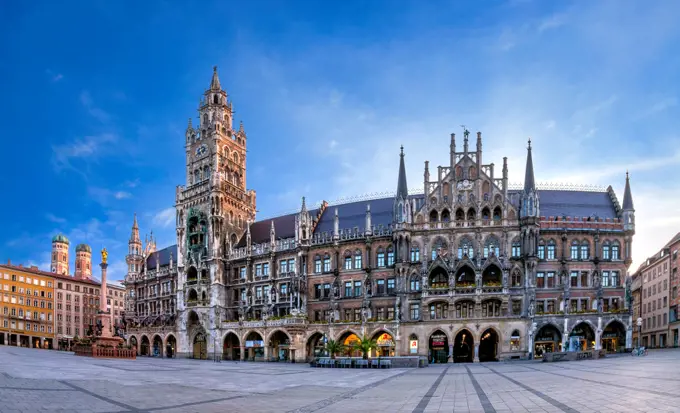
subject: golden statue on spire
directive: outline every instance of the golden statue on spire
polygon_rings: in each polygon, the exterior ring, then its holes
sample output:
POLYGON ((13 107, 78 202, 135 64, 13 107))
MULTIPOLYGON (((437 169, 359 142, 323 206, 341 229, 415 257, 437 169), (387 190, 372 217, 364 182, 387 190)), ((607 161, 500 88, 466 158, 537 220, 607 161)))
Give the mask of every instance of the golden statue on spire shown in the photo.
POLYGON ((105 247, 101 251, 101 253, 102 263, 105 264, 107 263, 108 253, 105 247))

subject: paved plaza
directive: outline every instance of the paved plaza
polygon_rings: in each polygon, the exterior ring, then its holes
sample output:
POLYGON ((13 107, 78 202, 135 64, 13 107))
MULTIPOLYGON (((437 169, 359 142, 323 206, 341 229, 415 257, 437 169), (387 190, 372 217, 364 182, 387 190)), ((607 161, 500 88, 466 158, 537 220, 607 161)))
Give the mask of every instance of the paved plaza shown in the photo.
POLYGON ((441 365, 418 369, 365 370, 343 369, 320 369, 301 364, 214 362, 177 359, 142 358, 135 360, 111 360, 84 358, 63 352, 0 346, 0 412, 69 411, 76 412, 369 412, 626 412, 678 411, 680 393, 676 391, 680 377, 680 350, 653 351, 646 357, 621 356, 598 360, 555 363, 525 362, 441 365))

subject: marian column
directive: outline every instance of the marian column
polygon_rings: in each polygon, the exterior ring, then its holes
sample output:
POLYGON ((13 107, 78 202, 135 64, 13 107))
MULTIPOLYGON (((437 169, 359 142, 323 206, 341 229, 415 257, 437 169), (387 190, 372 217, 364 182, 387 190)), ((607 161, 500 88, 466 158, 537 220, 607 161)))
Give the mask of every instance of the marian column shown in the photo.
POLYGON ((97 319, 101 321, 101 337, 107 338, 112 337, 111 330, 111 318, 107 306, 107 291, 106 274, 108 265, 107 261, 108 253, 105 248, 101 251, 102 261, 100 265, 102 274, 101 279, 100 306, 97 319))

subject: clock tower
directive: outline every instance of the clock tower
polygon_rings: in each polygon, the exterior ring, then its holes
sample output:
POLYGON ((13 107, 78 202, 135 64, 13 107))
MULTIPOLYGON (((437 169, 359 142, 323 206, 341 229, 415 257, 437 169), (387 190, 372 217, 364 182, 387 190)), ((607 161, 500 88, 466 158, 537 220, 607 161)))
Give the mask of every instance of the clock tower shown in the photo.
MULTIPOLYGON (((226 92, 221 88, 216 66, 214 68, 210 85, 199 102, 199 118, 196 126, 189 120, 185 135, 186 165, 186 186, 177 186, 176 197, 178 255, 177 260, 178 269, 177 302, 180 313, 180 351, 187 351, 188 342, 198 333, 206 335, 218 328, 221 307, 225 304, 224 264, 229 252, 245 232, 247 223, 255 220, 256 202, 255 191, 246 189, 246 145, 247 139, 242 122, 235 128, 233 121, 233 107, 226 92)), ((212 351, 212 344, 209 339, 208 351, 212 351)))

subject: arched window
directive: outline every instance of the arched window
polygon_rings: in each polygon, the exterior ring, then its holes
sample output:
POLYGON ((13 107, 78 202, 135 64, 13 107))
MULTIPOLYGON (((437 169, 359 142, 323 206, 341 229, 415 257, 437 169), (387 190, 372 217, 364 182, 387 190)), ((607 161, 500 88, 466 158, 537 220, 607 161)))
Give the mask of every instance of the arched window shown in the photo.
POLYGON ((605 241, 603 244, 602 249, 602 259, 607 260, 609 260, 611 256, 610 253, 610 246, 609 241, 605 241))
POLYGON ((456 307, 456 318, 461 319, 470 318, 474 317, 474 302, 470 301, 463 301, 457 303, 455 309, 456 307))
POLYGON ((203 119, 203 125, 201 126, 205 127, 208 123, 208 115, 206 114, 204 114, 203 119))
POLYGON ((431 256, 432 260, 436 260, 437 254, 440 254, 446 250, 446 244, 440 239, 439 239, 433 244, 432 249, 431 256))
POLYGON ((438 214, 436 210, 432 210, 430 213, 429 218, 430 216, 430 222, 437 222, 438 220, 438 214))
POLYGON ((548 260, 552 260, 556 259, 556 245, 555 241, 551 239, 551 240, 548 241, 547 250, 547 258, 548 260))
POLYGON ((500 317, 501 302, 497 300, 489 300, 482 303, 482 317, 500 317))
POLYGON ((200 172, 199 170, 195 170, 194 173, 194 184, 196 184, 200 182, 201 180, 200 172))
POLYGON ((331 261, 330 257, 328 253, 326 253, 324 257, 323 264, 324 268, 323 269, 324 272, 330 272, 331 270, 331 261))
POLYGON ((522 280, 521 273, 519 269, 515 269, 512 273, 511 278, 511 286, 514 287, 521 287, 522 285, 522 280))
POLYGON ((419 247, 415 246, 411 248, 411 262, 419 262, 420 260, 420 254, 419 247))
POLYGON ((228 159, 229 155, 229 151, 227 147, 228 146, 224 146, 223 151, 223 157, 226 159, 228 159))
POLYGON ((502 211, 500 207, 498 206, 494 208, 493 213, 493 218, 494 224, 499 225, 502 218, 502 211))
POLYGON ((429 282, 430 288, 439 289, 447 289, 449 284, 448 280, 448 276, 447 272, 440 267, 436 267, 430 275, 429 282))
POLYGON ((442 222, 449 222, 450 220, 450 213, 448 209, 444 209, 442 212, 441 219, 442 222))
POLYGON ((234 152, 233 155, 233 159, 236 164, 240 163, 239 162, 239 158, 238 153, 234 152))
POLYGON ((578 260, 579 256, 579 242, 575 240, 573 242, 572 240, 570 251, 570 258, 573 260, 578 260))
POLYGON ((361 269, 362 267, 362 254, 361 250, 357 249, 355 252, 354 259, 354 265, 355 269, 361 269))
POLYGON ((318 255, 316 255, 314 259, 314 266, 315 264, 314 271, 316 273, 321 273, 321 257, 318 255))
POLYGON ((490 211, 488 207, 484 207, 482 210, 482 220, 488 223, 488 222, 490 218, 490 211))
POLYGON ((580 259, 583 260, 588 260, 589 258, 589 244, 587 240, 585 240, 581 243, 580 248, 580 259))
POLYGON ((347 270, 351 270, 352 268, 352 255, 350 251, 346 251, 344 254, 344 269, 347 270))
POLYGON ((381 247, 379 247, 377 251, 377 262, 376 260, 377 267, 385 267, 385 253, 383 248, 381 247))
POLYGON ((210 166, 206 165, 204 168, 203 179, 205 180, 209 179, 210 175, 210 166))
POLYGON ((620 246, 618 242, 619 241, 617 241, 613 243, 611 249, 611 259, 614 260, 620 260, 620 246))
POLYGON ((387 249, 387 265, 390 266, 394 265, 394 251, 392 246, 389 246, 387 249))
POLYGON ((483 254, 483 258, 487 258, 492 255, 499 256, 499 244, 500 244, 497 238, 493 236, 490 236, 486 238, 483 254))
POLYGON ((464 221, 465 217, 464 211, 460 208, 459 207, 456 211, 455 216, 455 220, 456 222, 460 222, 464 221))
POLYGON ((510 351, 520 351, 520 334, 519 330, 513 330, 511 334, 510 343, 510 351))
POLYGON ((469 238, 465 237, 460 242, 458 250, 458 259, 462 259, 464 256, 468 256, 471 259, 475 258, 474 257, 474 249, 472 241, 469 238))
POLYGON ((467 212, 467 220, 470 221, 475 221, 476 219, 476 212, 474 208, 470 208, 467 212))
POLYGON ((417 274, 415 274, 411 277, 410 282, 410 291, 415 292, 420 291, 421 288, 420 283, 420 276, 417 274))
POLYGON ((545 241, 542 239, 540 239, 537 248, 537 255, 538 259, 545 259, 546 255, 546 250, 545 241))
POLYGON ((430 320, 444 319, 448 319, 448 303, 442 302, 438 302, 430 305, 430 320))
POLYGON ((521 256, 521 246, 520 242, 518 238, 515 238, 512 242, 512 249, 511 254, 512 252, 512 257, 516 258, 521 256))
POLYGON ((218 104, 219 103, 219 99, 218 95, 214 95, 214 104, 218 104))

